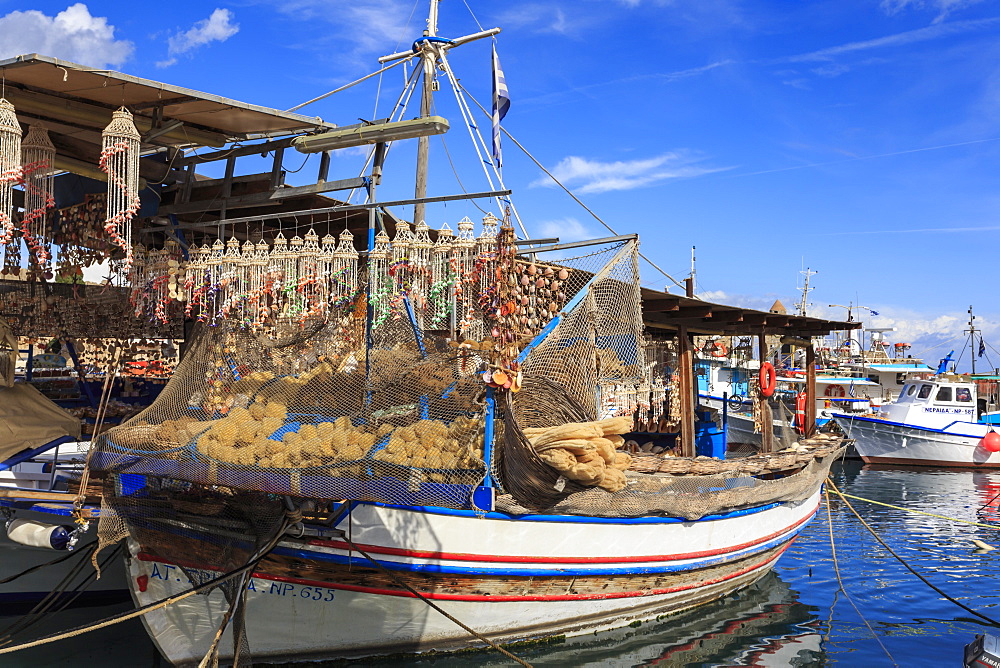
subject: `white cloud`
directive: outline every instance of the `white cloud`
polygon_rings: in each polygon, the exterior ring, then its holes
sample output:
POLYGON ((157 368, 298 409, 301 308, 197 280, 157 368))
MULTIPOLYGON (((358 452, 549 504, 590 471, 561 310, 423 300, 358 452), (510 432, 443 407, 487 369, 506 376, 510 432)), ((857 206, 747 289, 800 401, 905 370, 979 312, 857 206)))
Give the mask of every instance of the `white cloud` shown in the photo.
POLYGON ((600 236, 594 233, 576 219, 572 217, 545 221, 537 225, 538 233, 541 238, 558 238, 560 242, 564 243, 596 238, 600 236))
POLYGON ((171 58, 157 63, 157 67, 164 67, 174 64, 177 60, 176 56, 187 53, 197 48, 213 42, 223 42, 234 35, 239 31, 239 25, 232 23, 233 15, 228 9, 216 8, 208 18, 197 22, 188 30, 179 32, 168 38, 168 52, 171 58))
POLYGON ((367 0, 363 3, 332 2, 328 0, 284 0, 274 3, 275 8, 283 14, 296 20, 314 23, 320 22, 328 24, 332 31, 324 27, 330 39, 336 39, 342 43, 337 46, 350 45, 355 56, 390 53, 395 47, 408 48, 413 38, 419 35, 423 26, 408 26, 407 17, 411 16, 412 3, 405 0, 367 0), (345 37, 349 37, 349 42, 343 42, 345 37))
MULTIPOLYGON (((656 157, 629 161, 602 162, 577 156, 568 156, 558 163, 551 171, 556 178, 568 187, 573 187, 581 194, 633 189, 668 179, 688 178, 725 170, 729 168, 710 168, 693 165, 699 159, 677 152, 669 152, 656 157)), ((535 186, 550 186, 554 185, 548 176, 542 176, 530 185, 535 186)))
POLYGON ((53 17, 48 16, 37 10, 15 11, 0 17, 0 57, 9 57, 24 54, 37 53, 75 62, 97 68, 112 66, 119 67, 132 55, 135 46, 131 41, 114 39, 115 27, 108 24, 108 18, 92 16, 84 3, 75 3, 53 17))
POLYGON ((778 62, 800 62, 832 60, 835 56, 882 48, 903 46, 966 33, 991 27, 1000 22, 1000 18, 987 18, 987 19, 941 23, 927 27, 863 41, 853 42, 817 50, 780 59, 778 62))
POLYGON ((908 9, 919 10, 927 8, 938 13, 933 22, 938 23, 945 20, 950 13, 981 2, 981 0, 882 0, 880 7, 885 13, 891 16, 908 9))

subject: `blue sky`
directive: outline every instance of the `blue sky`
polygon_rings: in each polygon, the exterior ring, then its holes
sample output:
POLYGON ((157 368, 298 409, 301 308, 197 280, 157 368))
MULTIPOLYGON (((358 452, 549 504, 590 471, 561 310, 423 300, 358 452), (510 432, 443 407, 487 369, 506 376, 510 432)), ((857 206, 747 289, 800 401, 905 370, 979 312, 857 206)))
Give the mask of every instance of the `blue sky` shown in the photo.
MULTIPOLYGON (((805 266, 814 270, 811 314, 843 317, 827 304, 862 304, 880 313, 866 322, 900 329, 892 339, 908 341, 930 358, 947 352, 947 340, 960 335, 971 303, 979 315, 977 322, 1000 345, 995 262, 1000 232, 1000 3, 974 0, 846 0, 787 2, 711 0, 558 0, 545 2, 446 0, 441 5, 440 34, 455 37, 498 25, 504 29, 496 42, 513 102, 504 126, 618 232, 640 232, 644 252, 678 280, 688 273, 692 245, 697 247, 698 291, 709 299, 766 309, 777 297, 791 305, 805 266)), ((151 3, 0 3, 0 57, 33 51, 285 109, 376 70, 376 57, 406 48, 423 28, 427 0, 378 0, 363 2, 245 0, 241 2, 174 2, 168 11, 151 3)), ((545 181, 544 175, 508 141, 503 175, 531 235, 573 239, 607 234, 597 221, 545 181)), ((447 158, 451 157, 467 190, 488 190, 450 91, 443 81, 435 110, 452 121, 452 131, 432 144, 431 195, 461 192, 447 158)), ((400 68, 302 110, 342 125, 385 114, 401 88, 400 68)), ((454 49, 449 58, 463 84, 484 104, 490 96, 489 39, 454 49)), ((381 197, 411 197, 412 147, 399 147, 391 156, 381 197)), ((453 203, 427 210, 432 226, 479 214, 474 208, 453 203)), ((358 153, 337 156, 332 169, 347 178, 360 168, 358 153)), ((661 288, 668 281, 648 266, 642 269, 645 284, 661 288)), ((288 179, 311 179, 312 161, 288 179)), ((285 167, 297 170, 303 159, 290 155, 285 167)))

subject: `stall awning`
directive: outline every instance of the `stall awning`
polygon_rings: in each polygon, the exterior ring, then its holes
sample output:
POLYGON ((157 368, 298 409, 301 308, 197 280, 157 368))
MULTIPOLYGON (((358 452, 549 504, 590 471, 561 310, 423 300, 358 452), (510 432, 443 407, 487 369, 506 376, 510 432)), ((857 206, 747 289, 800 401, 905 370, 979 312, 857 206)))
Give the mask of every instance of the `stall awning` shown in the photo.
POLYGON ((803 337, 825 336, 834 331, 859 329, 863 323, 837 321, 769 312, 708 302, 693 298, 643 288, 641 292, 644 321, 647 327, 654 330, 675 330, 685 326, 690 334, 701 335, 757 335, 761 334, 803 337))
POLYGON ((246 103, 206 93, 108 70, 100 70, 42 55, 31 54, 0 60, 0 65, 5 81, 5 96, 15 107, 21 123, 43 122, 51 132, 68 139, 63 144, 77 142, 100 146, 100 133, 110 120, 113 111, 123 105, 131 111, 147 148, 167 146, 222 146, 231 141, 257 136, 288 135, 337 127, 320 119, 246 103))

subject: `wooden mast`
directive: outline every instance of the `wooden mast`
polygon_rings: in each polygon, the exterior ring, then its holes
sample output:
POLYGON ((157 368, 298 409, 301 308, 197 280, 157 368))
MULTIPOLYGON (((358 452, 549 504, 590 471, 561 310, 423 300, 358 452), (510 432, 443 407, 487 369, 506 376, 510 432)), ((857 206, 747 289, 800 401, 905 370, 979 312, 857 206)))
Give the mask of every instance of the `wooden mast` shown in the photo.
MULTIPOLYGON (((439 52, 430 40, 424 40, 421 46, 420 54, 423 71, 422 91, 420 113, 421 118, 429 117, 431 113, 435 76, 435 65, 439 52)), ((429 157, 429 137, 421 135, 418 139, 414 197, 419 200, 426 197, 427 187, 427 177, 429 157)), ((438 0, 430 0, 429 16, 427 20, 427 27, 424 32, 424 37, 437 37, 438 0)), ((418 224, 425 220, 426 203, 419 202, 414 205, 413 223, 418 224)))

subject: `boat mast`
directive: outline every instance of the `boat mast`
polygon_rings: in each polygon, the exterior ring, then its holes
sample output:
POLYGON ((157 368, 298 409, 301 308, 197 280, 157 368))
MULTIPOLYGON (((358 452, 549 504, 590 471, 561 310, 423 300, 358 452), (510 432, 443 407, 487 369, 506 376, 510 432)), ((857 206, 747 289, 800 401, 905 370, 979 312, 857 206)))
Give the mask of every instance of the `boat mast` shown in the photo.
POLYGON ((807 302, 807 296, 811 289, 809 286, 809 280, 811 276, 816 274, 819 272, 813 271, 806 267, 806 270, 799 272, 805 277, 802 292, 801 300, 798 306, 798 315, 804 317, 806 316, 808 303, 807 302))
MULTIPOLYGON (((421 65, 423 69, 422 91, 420 111, 420 118, 430 117, 433 98, 433 92, 436 84, 435 69, 438 52, 433 44, 433 40, 423 40, 420 51, 421 65)), ((421 135, 418 139, 414 198, 419 200, 426 197, 427 187, 427 176, 429 157, 429 137, 421 135)), ((427 27, 423 33, 424 37, 437 37, 438 9, 439 0, 430 0, 429 16, 427 20, 427 27)), ((418 224, 424 220, 426 204, 418 201, 414 206, 413 224, 418 224)))
POLYGON ((974 325, 975 316, 973 314, 972 305, 971 304, 968 310, 969 318, 968 324, 970 329, 966 330, 969 333, 971 365, 971 372, 974 376, 976 372, 975 363, 976 356, 975 343, 975 337, 976 329, 974 325))

